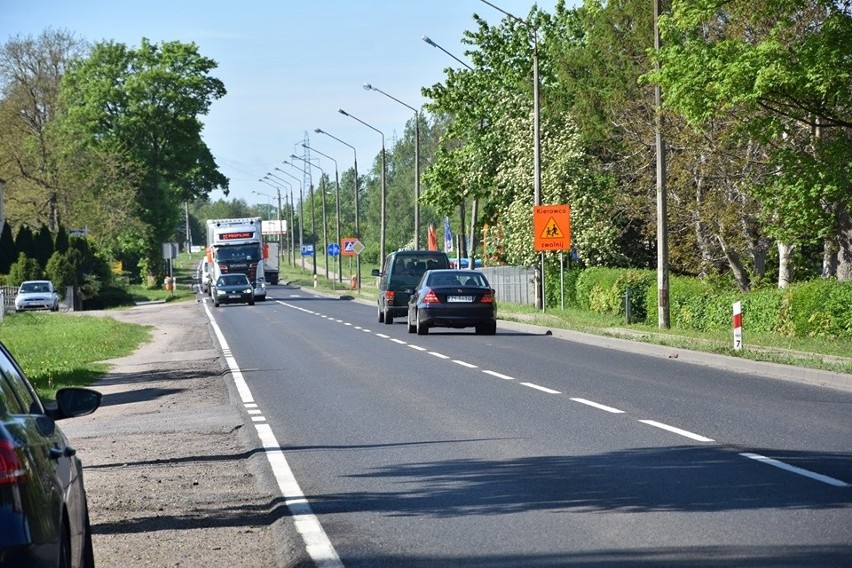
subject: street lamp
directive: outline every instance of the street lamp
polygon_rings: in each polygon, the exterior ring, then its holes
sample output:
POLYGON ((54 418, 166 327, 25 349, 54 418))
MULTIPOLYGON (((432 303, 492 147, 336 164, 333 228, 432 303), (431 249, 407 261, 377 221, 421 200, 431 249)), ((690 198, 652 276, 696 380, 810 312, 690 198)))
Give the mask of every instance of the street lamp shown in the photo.
MULTIPOLYGON (((299 231, 300 251, 304 250, 304 226, 303 203, 303 192, 302 181, 295 176, 277 167, 274 168, 274 169, 296 180, 299 185, 299 189, 300 199, 299 204, 300 208, 299 215, 299 231)), ((283 181, 283 179, 267 171, 267 175, 283 181)), ((304 270, 304 255, 300 253, 302 264, 302 270, 304 270)))
MULTIPOLYGON (((307 171, 284 159, 282 163, 289 165, 301 172, 308 175, 309 181, 309 195, 311 211, 311 235, 315 242, 316 239, 315 222, 313 186, 311 171, 307 171)), ((316 275, 316 252, 314 249, 314 260, 312 263, 312 274, 316 275)))
MULTIPOLYGON (((323 188, 321 192, 322 198, 322 208, 323 230, 324 251, 325 263, 325 276, 328 281, 329 277, 328 254, 327 218, 326 211, 325 189, 323 188)), ((310 162, 310 161, 298 156, 292 153, 289 158, 300 160, 305 163, 310 167, 313 166, 320 170, 323 175, 327 176, 326 172, 319 166, 310 162)))
MULTIPOLYGON (((281 252, 284 248, 283 243, 283 237, 281 221, 282 210, 281 207, 281 188, 278 184, 271 181, 264 177, 259 180, 275 188, 278 202, 278 223, 279 245, 279 261, 281 252)), ((293 252, 292 254, 293 244, 292 228, 293 224, 291 215, 289 222, 288 233, 289 237, 288 250, 288 263, 292 264, 295 262, 295 257, 293 252), (291 263, 291 253, 293 256, 293 262, 291 263)), ((292 184, 281 179, 280 182, 285 184, 290 190, 291 200, 292 198, 292 184)), ((262 195, 266 195, 258 192, 254 192, 262 195)), ((286 192, 285 194, 285 202, 286 200, 286 192)))
MULTIPOLYGON (((360 219, 359 196, 358 179, 357 156, 357 152, 355 147, 327 132, 317 127, 314 132, 325 135, 352 149, 354 160, 354 196, 355 218, 355 237, 360 240, 361 236, 360 229, 360 219)), ((357 284, 359 292, 361 288, 361 273, 360 254, 356 254, 356 262, 357 284)))
POLYGON ((368 83, 363 85, 365 90, 370 90, 375 91, 398 103, 414 112, 415 120, 415 130, 414 151, 415 153, 414 184, 414 249, 420 249, 420 206, 419 202, 420 196, 420 170, 419 133, 419 111, 413 107, 377 88, 368 83))
MULTIPOLYGON (((253 193, 260 196, 264 196, 268 198, 266 213, 267 221, 271 218, 270 212, 271 214, 271 201, 273 197, 267 194, 260 192, 252 190, 252 194, 253 193)), ((258 180, 261 181, 263 180, 258 180)))
MULTIPOLYGON (((540 111, 538 43, 537 29, 525 20, 518 17, 508 12, 486 0, 480 0, 484 3, 523 25, 531 32, 533 41, 533 90, 534 124, 534 205, 541 206, 541 156, 540 111)), ((536 305, 537 310, 544 308, 542 287, 544 270, 544 252, 540 253, 541 262, 540 273, 535 287, 536 305)))
MULTIPOLYGON (((380 209, 381 213, 380 226, 380 257, 379 262, 383 264, 385 256, 386 213, 386 206, 385 157, 386 153, 385 148, 385 138, 383 132, 353 115, 348 113, 342 109, 338 109, 339 113, 351 118, 373 130, 381 135, 382 144, 381 163, 381 186, 380 209)), ((359 283, 360 281, 360 273, 359 275, 359 283)))
MULTIPOLYGON (((469 267, 473 271, 475 268, 476 227, 478 213, 478 197, 474 196, 472 202, 470 232, 470 246, 468 251, 469 267)), ((474 71, 473 67, 430 39, 429 37, 424 35, 421 38, 424 42, 442 51, 456 61, 469 70, 474 71)), ((462 227, 462 238, 464 238, 464 203, 460 204, 462 227)), ((480 119, 480 129, 484 129, 484 119, 480 119)))
MULTIPOLYGON (((307 149, 327 158, 334 162, 335 168, 335 188, 336 210, 336 241, 339 247, 341 242, 340 228, 341 222, 340 199, 340 190, 338 170, 338 165, 336 160, 330 156, 303 143, 302 146, 307 149)), ((338 253, 337 257, 338 271, 338 280, 342 283, 342 254, 338 253)))

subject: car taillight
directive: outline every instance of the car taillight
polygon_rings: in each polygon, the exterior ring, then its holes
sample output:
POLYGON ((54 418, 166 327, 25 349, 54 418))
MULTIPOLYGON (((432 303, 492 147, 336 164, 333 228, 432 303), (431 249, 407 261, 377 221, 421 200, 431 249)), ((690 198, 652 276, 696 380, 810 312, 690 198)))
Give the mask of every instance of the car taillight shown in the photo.
POLYGON ((425 295, 423 299, 423 303, 440 303, 440 301, 437 296, 434 292, 433 290, 429 290, 429 292, 425 295))
POLYGON ((6 440, 0 440, 0 485, 10 485, 18 483, 22 481, 26 478, 26 472, 22 465, 14 445, 10 442, 6 440))
POLYGON ((493 293, 490 289, 489 291, 485 292, 482 297, 480 301, 480 303, 494 303, 494 298, 493 293))
POLYGON ((393 301, 395 296, 395 292, 391 290, 389 290, 385 292, 386 301, 392 303, 393 301))

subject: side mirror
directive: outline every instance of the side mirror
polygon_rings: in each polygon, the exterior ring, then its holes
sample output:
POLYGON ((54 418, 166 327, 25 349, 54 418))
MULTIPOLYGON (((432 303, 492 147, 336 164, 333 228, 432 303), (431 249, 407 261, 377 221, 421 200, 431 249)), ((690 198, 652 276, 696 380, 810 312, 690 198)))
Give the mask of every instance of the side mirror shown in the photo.
POLYGON ((56 409, 50 412, 52 418, 56 420, 87 415, 92 413, 100 406, 102 399, 102 393, 91 389, 75 387, 60 388, 56 393, 56 409))
POLYGON ((372 269, 371 271, 371 275, 375 277, 379 277, 381 276, 381 272, 377 269, 372 269))

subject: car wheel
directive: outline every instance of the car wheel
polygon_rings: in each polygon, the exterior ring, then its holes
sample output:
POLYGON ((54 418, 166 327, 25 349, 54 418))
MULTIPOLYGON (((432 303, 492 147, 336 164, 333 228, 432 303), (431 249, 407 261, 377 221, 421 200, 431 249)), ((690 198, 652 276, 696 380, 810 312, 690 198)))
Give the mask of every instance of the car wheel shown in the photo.
POLYGON ((379 323, 383 323, 384 321, 384 313, 380 305, 378 307, 378 321, 379 323))
POLYGON ((416 324, 412 324, 411 321, 411 314, 410 311, 407 317, 407 329, 408 333, 412 334, 416 332, 417 327, 416 324))
POLYGON ((497 325, 496 321, 493 321, 489 323, 487 331, 487 335, 496 335, 497 325))
POLYGON ((214 299, 214 307, 218 308, 219 306, 220 308, 220 302, 214 299))
POLYGON ((248 300, 248 304, 249 306, 253 306, 255 305, 255 301, 253 300, 249 301, 248 300))
POLYGON ((475 326, 475 333, 478 335, 482 335, 487 333, 487 323, 485 322, 480 322, 482 323, 477 323, 475 326))
POLYGON ((428 325, 424 322, 420 320, 418 315, 418 319, 416 323, 416 329, 417 335, 427 335, 429 330, 428 325))
POLYGON ((71 545, 69 529, 67 526, 67 522, 64 516, 60 528, 60 538, 58 554, 58 568, 72 568, 71 555, 71 545))
POLYGON ((92 534, 90 520, 88 510, 88 506, 86 506, 84 527, 83 544, 83 555, 81 568, 95 568, 95 563, 92 539, 92 534))
POLYGON ((393 324, 393 321, 394 317, 391 312, 388 310, 384 312, 384 323, 388 325, 393 324))

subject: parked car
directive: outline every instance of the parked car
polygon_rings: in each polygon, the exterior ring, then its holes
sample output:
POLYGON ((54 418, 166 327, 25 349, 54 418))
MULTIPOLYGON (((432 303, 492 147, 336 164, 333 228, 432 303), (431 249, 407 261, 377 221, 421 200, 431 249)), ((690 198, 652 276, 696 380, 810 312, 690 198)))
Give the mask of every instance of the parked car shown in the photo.
POLYGON ((93 390, 75 387, 58 389, 55 404, 47 406, 42 403, 18 364, 4 345, 0 342, 0 568, 94 568, 94 559, 86 495, 84 487, 82 464, 74 449, 55 422, 61 419, 89 414, 101 404, 101 394, 93 390))
POLYGON ((370 274, 379 278, 377 306, 378 310, 378 322, 392 325, 394 317, 402 317, 407 313, 410 292, 427 270, 450 268, 449 258, 444 252, 424 250, 400 250, 387 255, 381 271, 373 269, 370 274))
POLYGON ((493 290, 484 274, 480 271, 447 269, 427 271, 411 294, 408 306, 408 332, 426 335, 432 327, 464 328, 474 327, 477 334, 495 335, 496 331, 496 304, 493 290))
POLYGON ((223 303, 246 303, 249 305, 254 305, 255 301, 254 291, 247 275, 242 273, 222 274, 217 280, 212 291, 213 302, 215 307, 219 307, 223 303))
POLYGON ((58 311, 59 307, 59 297, 53 286, 52 282, 48 280, 33 280, 23 282, 19 288, 15 300, 15 312, 34 309, 46 309, 52 311, 58 311))

